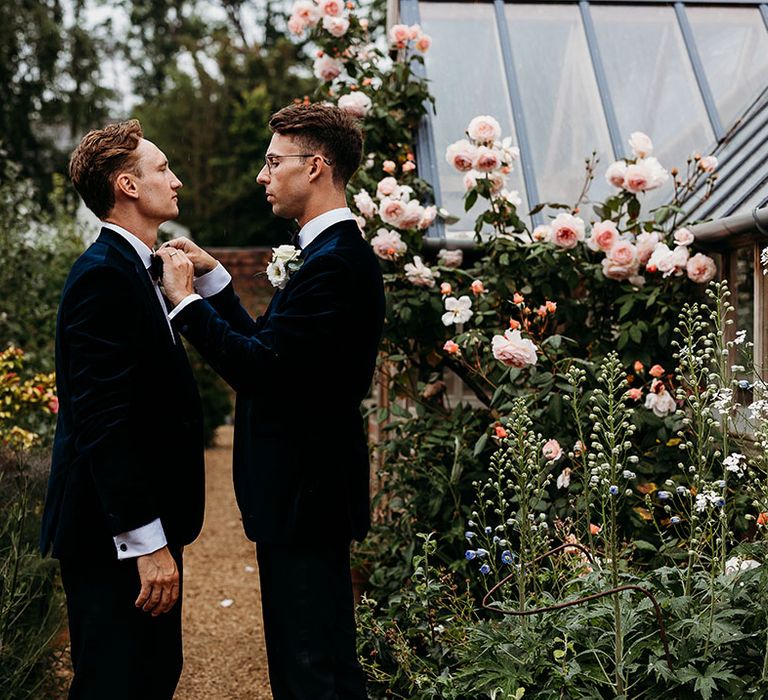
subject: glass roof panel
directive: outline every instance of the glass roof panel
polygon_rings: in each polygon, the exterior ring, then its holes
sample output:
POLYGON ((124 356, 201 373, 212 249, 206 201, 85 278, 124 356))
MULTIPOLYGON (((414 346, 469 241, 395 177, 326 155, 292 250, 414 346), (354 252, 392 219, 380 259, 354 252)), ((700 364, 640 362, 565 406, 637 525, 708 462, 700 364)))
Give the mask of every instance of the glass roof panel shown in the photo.
MULTIPOLYGON (((614 160, 607 127, 579 10, 576 5, 550 4, 514 4, 505 6, 515 67, 540 199, 568 203, 575 202, 584 184, 584 170, 577 167, 596 149, 600 161, 599 172, 614 160)), ((603 177, 598 176, 591 187, 592 198, 602 199, 610 190, 603 177)))
MULTIPOLYGON (((643 131, 653 138, 655 154, 665 168, 676 166, 684 170, 687 157, 696 151, 704 151, 713 145, 715 139, 673 9, 666 6, 618 6, 592 4, 591 11, 624 147, 631 131, 643 131)), ((669 186, 651 193, 649 204, 668 198, 669 186)))
MULTIPOLYGON (((517 139, 514 128, 493 6, 489 3, 475 4, 456 2, 421 2, 419 6, 422 29, 433 38, 433 44, 425 56, 426 73, 430 81, 430 89, 436 100, 437 113, 432 119, 443 207, 461 218, 459 222, 447 227, 448 232, 473 230, 475 218, 482 208, 476 204, 476 210, 464 214, 463 197, 464 193, 463 174, 455 171, 445 160, 445 151, 450 144, 465 137, 465 130, 471 119, 478 115, 491 115, 499 121, 504 136, 511 136, 516 145, 517 139)), ((509 177, 509 189, 518 190, 524 202, 526 196, 521 172, 517 167, 509 177)))
POLYGON ((758 8, 740 7, 711 7, 689 6, 686 10, 711 89, 723 124, 726 130, 741 116, 749 105, 765 88, 768 81, 768 33, 758 8))

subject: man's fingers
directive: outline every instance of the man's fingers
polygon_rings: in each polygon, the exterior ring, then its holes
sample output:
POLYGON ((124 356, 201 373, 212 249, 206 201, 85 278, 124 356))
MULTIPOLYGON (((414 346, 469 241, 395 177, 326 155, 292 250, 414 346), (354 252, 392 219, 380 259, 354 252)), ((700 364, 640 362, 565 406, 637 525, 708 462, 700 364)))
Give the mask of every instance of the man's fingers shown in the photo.
POLYGON ((161 599, 162 595, 162 588, 157 585, 153 585, 150 596, 148 600, 142 608, 145 612, 149 612, 155 609, 161 599))
POLYGON ((135 606, 140 608, 144 606, 149 599, 151 592, 152 588, 151 584, 146 583, 142 582, 142 586, 138 597, 135 602, 135 606))
POLYGON ((151 612, 152 616, 156 617, 168 611, 171 601, 171 594, 172 596, 171 588, 167 587, 163 587, 160 591, 160 599, 155 607, 151 612))

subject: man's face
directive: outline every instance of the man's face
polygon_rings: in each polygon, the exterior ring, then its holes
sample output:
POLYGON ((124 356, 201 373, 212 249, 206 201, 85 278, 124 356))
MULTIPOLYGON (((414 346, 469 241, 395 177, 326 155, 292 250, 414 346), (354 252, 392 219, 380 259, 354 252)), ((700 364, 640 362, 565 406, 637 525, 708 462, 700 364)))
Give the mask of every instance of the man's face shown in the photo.
POLYGON ((155 144, 143 138, 137 149, 138 165, 141 175, 136 177, 136 185, 139 195, 137 203, 140 212, 146 219, 160 223, 177 218, 179 213, 177 192, 182 186, 182 182, 178 179, 170 168, 166 156, 155 144))
POLYGON ((294 141, 292 137, 275 133, 272 138, 266 153, 267 161, 257 176, 257 182, 265 186, 267 198, 275 215, 287 219, 299 218, 303 211, 310 192, 308 174, 310 166, 309 159, 294 157, 280 157, 307 153, 306 149, 294 141))

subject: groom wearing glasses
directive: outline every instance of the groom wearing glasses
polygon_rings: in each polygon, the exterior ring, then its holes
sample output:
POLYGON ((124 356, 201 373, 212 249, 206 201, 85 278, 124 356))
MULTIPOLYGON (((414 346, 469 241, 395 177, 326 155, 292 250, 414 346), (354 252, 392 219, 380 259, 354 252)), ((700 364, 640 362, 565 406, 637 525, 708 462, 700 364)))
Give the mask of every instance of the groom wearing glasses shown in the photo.
POLYGON ((273 135, 259 178, 275 214, 299 223, 298 251, 264 315, 254 321, 242 307, 223 266, 189 240, 177 239, 158 252, 164 259, 164 289, 174 308, 173 324, 237 392, 234 451, 235 489, 247 537, 256 542, 271 686, 275 700, 363 700, 366 696, 364 677, 356 655, 354 614, 349 562, 349 541, 363 539, 369 527, 369 458, 360 405, 370 389, 384 317, 384 293, 379 265, 346 203, 345 186, 361 163, 362 135, 356 120, 335 106, 299 104, 278 111, 269 122, 273 135))

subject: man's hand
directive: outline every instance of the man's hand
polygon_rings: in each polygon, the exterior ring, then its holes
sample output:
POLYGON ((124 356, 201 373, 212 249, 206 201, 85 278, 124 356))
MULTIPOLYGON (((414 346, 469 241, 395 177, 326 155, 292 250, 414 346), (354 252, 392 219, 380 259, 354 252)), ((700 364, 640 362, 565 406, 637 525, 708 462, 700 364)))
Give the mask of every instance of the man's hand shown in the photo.
POLYGON ((194 265, 182 250, 172 247, 161 247, 156 254, 161 257, 163 262, 163 270, 162 283, 165 295, 174 307, 183 299, 194 292, 193 282, 194 274, 194 265))
POLYGON ((194 274, 198 277, 213 270, 219 262, 187 237, 180 237, 171 240, 165 243, 161 246, 160 251, 168 247, 183 251, 194 265, 194 274))
POLYGON ((177 601, 179 596, 179 573, 176 563, 167 546, 150 554, 137 557, 137 566, 142 588, 134 605, 155 617, 169 611, 177 601))

